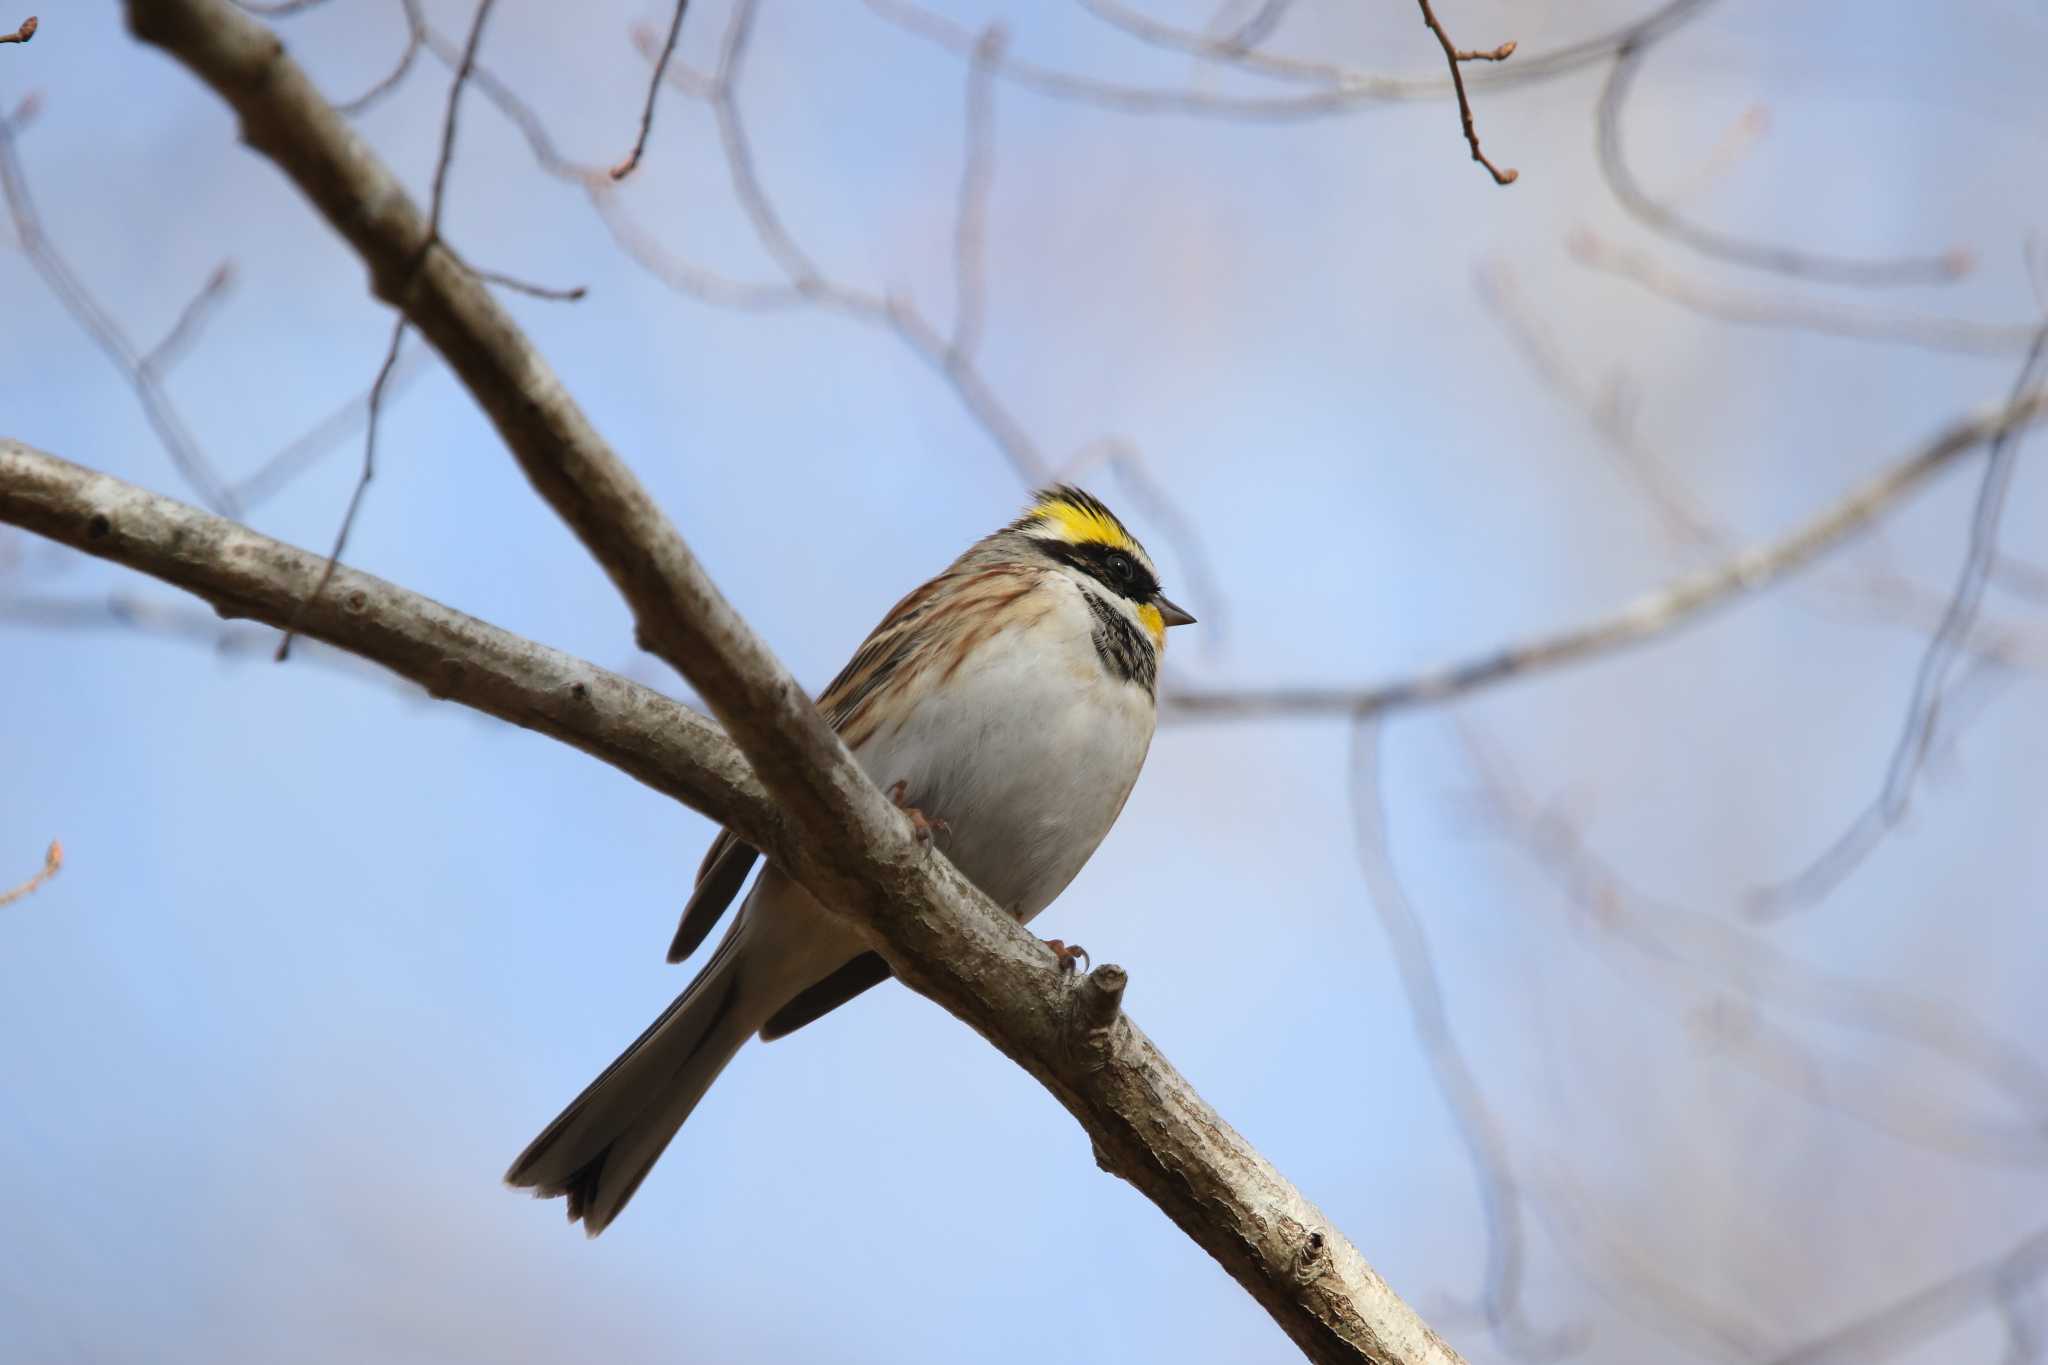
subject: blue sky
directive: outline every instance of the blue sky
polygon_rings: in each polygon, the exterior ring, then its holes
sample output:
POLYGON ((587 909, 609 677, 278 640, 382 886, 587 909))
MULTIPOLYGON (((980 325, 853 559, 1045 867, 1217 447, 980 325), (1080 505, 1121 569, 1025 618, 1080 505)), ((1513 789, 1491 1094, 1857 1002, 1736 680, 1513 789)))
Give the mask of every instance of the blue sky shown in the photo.
MULTIPOLYGON (((616 1226, 593 1244, 497 1180, 512 1155, 688 978, 661 960, 708 825, 577 753, 304 654, 287 666, 121 628, 32 629, 0 620, 0 884, 65 840, 64 874, 0 916, 0 1156, 18 1175, 0 1262, 0 1358, 31 1360, 1284 1361, 1292 1350, 1261 1312, 1145 1201, 1095 1169, 1084 1136, 1034 1083, 930 1004, 892 986, 788 1041, 743 1051, 616 1226)), ((1562 242, 1580 224, 1707 285, 1897 314, 2031 321, 2021 242, 2042 223, 2039 16, 2021 4, 1771 7, 1726 0, 1651 55, 1631 101, 1630 154, 1645 182, 1721 229, 1861 255, 1976 248, 1982 264, 1959 284, 1847 294, 1704 264, 1652 238, 1614 207, 1591 160, 1598 72, 1477 102, 1487 149, 1523 179, 1500 191, 1468 160, 1444 101, 1276 125, 1104 113, 997 85, 984 375, 1051 463, 1123 437, 1198 530, 1218 600, 1116 477, 1087 479, 1133 522, 1202 626, 1175 634, 1168 684, 1365 683, 1604 612, 1712 556, 1671 543, 1581 410, 1533 371, 1473 282, 1503 269, 1587 389, 1624 381, 1643 446, 1741 544, 1782 533, 1958 415, 2002 397, 2019 362, 1717 322, 1573 263, 1562 242), (1770 129, 1701 187, 1725 130, 1760 102, 1770 129)), ((1731 1334, 1785 1349, 2008 1247, 2042 1218, 2040 1118, 1925 1048, 1742 1002, 1713 972, 1657 966, 1488 824, 1450 712, 1393 720, 1383 742, 1393 850, 1434 951, 1451 1021, 1529 1191, 1527 1315, 1578 1332, 1588 1361, 1749 1359, 1656 1307, 1643 1268, 1679 1283, 1731 1334), (1925 1122, 1914 1141, 1857 1116, 1858 1098, 1925 1122), (1984 1158, 1990 1132, 2021 1132, 2019 1156, 1984 1158)), ((2044 728, 2037 675, 2017 667, 1920 791, 1910 823, 1825 905, 1761 933, 1735 914, 1746 889, 1796 870, 1877 790, 1923 639, 1802 585, 1625 656, 1511 685, 1455 709, 1505 753, 1526 789, 1649 894, 1660 933, 1723 933, 1837 977, 1917 994, 2041 1055, 2044 728)), ((1470 1163, 1429 1070, 1355 858, 1343 724, 1273 721, 1164 726, 1119 829, 1039 927, 1131 969, 1128 1009, 1180 1068, 1475 1361, 1506 1356, 1466 1317, 1488 1250, 1470 1163)), ((503 118, 466 103, 446 227, 473 261, 590 293, 580 304, 506 301, 738 605, 804 681, 822 685, 894 599, 1017 508, 1024 485, 944 383, 885 330, 818 310, 722 311, 673 293, 622 256, 579 193, 540 175, 503 118)), ((184 72, 126 39, 113 6, 72 6, 0 57, 0 108, 39 90, 44 107, 18 144, 48 231, 137 338, 158 337, 216 263, 235 262, 236 290, 169 383, 217 466, 241 474, 369 382, 389 328, 356 263, 184 72)), ((773 201, 830 275, 949 317, 964 70, 858 5, 765 0, 740 103, 773 201)), ((529 489, 451 376, 434 364, 394 404, 351 563, 665 688, 606 581, 529 489)), ((0 409, 9 436, 190 498, 118 376, 15 251, 0 249, 0 409)), ((577 158, 609 164, 629 142, 646 71, 624 34, 659 6, 580 15, 504 0, 484 50, 577 158)), ((675 253, 738 278, 775 277, 730 193, 709 113, 670 97, 623 209, 675 253)), ((1239 89, 1227 76, 1124 39, 1075 7, 946 6, 971 27, 1003 14, 1018 55, 1123 81, 1239 89)), ((1274 44, 1376 71, 1430 74, 1436 50, 1407 7, 1301 4, 1274 44)), ((1958 470, 1833 568, 1905 575, 1939 598, 1959 565, 1974 478, 1958 470)), ((324 90, 364 89, 397 55, 397 8, 335 0, 284 30, 324 90)), ((0 600, 177 599, 135 576, 2 533, 0 600)), ((1544 51, 1637 13, 1639 5, 1438 4, 1461 42, 1544 51)), ((447 73, 429 61, 360 127, 418 191, 429 177, 447 73)), ((265 533, 324 548, 354 477, 347 445, 250 515, 265 533)), ((1897 1359, 1997 1359, 1999 1321, 1983 1311, 1897 1359)), ((2048 507, 2023 461, 2004 543, 2039 544, 2048 507)), ((1989 613, 2023 643, 2042 638, 2039 604, 1994 592, 1989 613)), ((692 11, 683 59, 708 66, 726 6, 692 11)), ((457 33, 467 6, 428 4, 457 33)))

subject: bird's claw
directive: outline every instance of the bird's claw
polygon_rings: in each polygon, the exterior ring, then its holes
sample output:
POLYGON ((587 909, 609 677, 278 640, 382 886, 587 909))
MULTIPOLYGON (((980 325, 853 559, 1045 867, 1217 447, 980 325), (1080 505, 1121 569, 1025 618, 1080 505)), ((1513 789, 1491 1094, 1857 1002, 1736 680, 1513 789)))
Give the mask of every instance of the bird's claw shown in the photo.
POLYGON ((1069 945, 1058 939, 1049 939, 1044 942, 1053 952, 1057 961, 1059 971, 1063 975, 1075 972, 1080 965, 1091 965, 1089 955, 1080 945, 1069 945))
POLYGON ((911 823, 913 836, 920 845, 930 846, 934 832, 950 832, 950 825, 942 818, 929 817, 919 809, 907 803, 907 779, 900 779, 888 789, 887 794, 891 800, 906 816, 911 823))

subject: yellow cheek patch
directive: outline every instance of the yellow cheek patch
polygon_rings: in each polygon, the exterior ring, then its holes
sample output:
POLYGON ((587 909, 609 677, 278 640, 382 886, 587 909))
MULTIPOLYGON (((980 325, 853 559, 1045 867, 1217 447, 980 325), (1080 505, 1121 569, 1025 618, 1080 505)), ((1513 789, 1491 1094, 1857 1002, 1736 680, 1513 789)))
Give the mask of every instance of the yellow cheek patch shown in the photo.
POLYGON ((1165 625, 1162 612, 1158 607, 1150 603, 1143 603, 1138 606, 1137 615, 1150 634, 1156 647, 1163 648, 1165 636, 1165 625))
POLYGON ((1136 550, 1136 544, 1120 524, 1104 512, 1059 499, 1049 499, 1038 504, 1031 510, 1034 517, 1058 528, 1069 543, 1080 544, 1091 543, 1104 545, 1127 551, 1136 550))

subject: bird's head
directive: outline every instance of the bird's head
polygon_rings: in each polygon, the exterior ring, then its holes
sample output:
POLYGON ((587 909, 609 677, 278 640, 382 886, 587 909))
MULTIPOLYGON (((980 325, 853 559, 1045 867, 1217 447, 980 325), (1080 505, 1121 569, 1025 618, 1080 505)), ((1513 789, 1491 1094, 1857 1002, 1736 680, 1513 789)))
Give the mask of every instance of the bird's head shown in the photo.
POLYGON ((1155 646, 1163 646, 1166 628, 1194 623, 1195 617, 1163 596, 1155 567, 1146 551, 1109 508, 1093 495, 1070 485, 1058 485, 1038 491, 1029 510, 1008 529, 1032 540, 1034 547, 1082 580, 1084 589, 1107 596, 1133 615, 1151 636, 1155 646))

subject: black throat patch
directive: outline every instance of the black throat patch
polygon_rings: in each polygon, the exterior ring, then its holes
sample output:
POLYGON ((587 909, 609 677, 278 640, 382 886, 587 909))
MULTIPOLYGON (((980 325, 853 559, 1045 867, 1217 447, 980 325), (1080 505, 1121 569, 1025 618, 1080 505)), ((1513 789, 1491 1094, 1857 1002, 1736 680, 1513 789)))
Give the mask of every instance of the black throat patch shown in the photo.
POLYGON ((1097 593, 1083 589, 1082 594, 1087 601, 1093 616, 1092 638, 1100 661, 1107 672, 1118 680, 1139 684, 1150 694, 1156 695, 1157 653, 1147 633, 1110 602, 1097 593))

